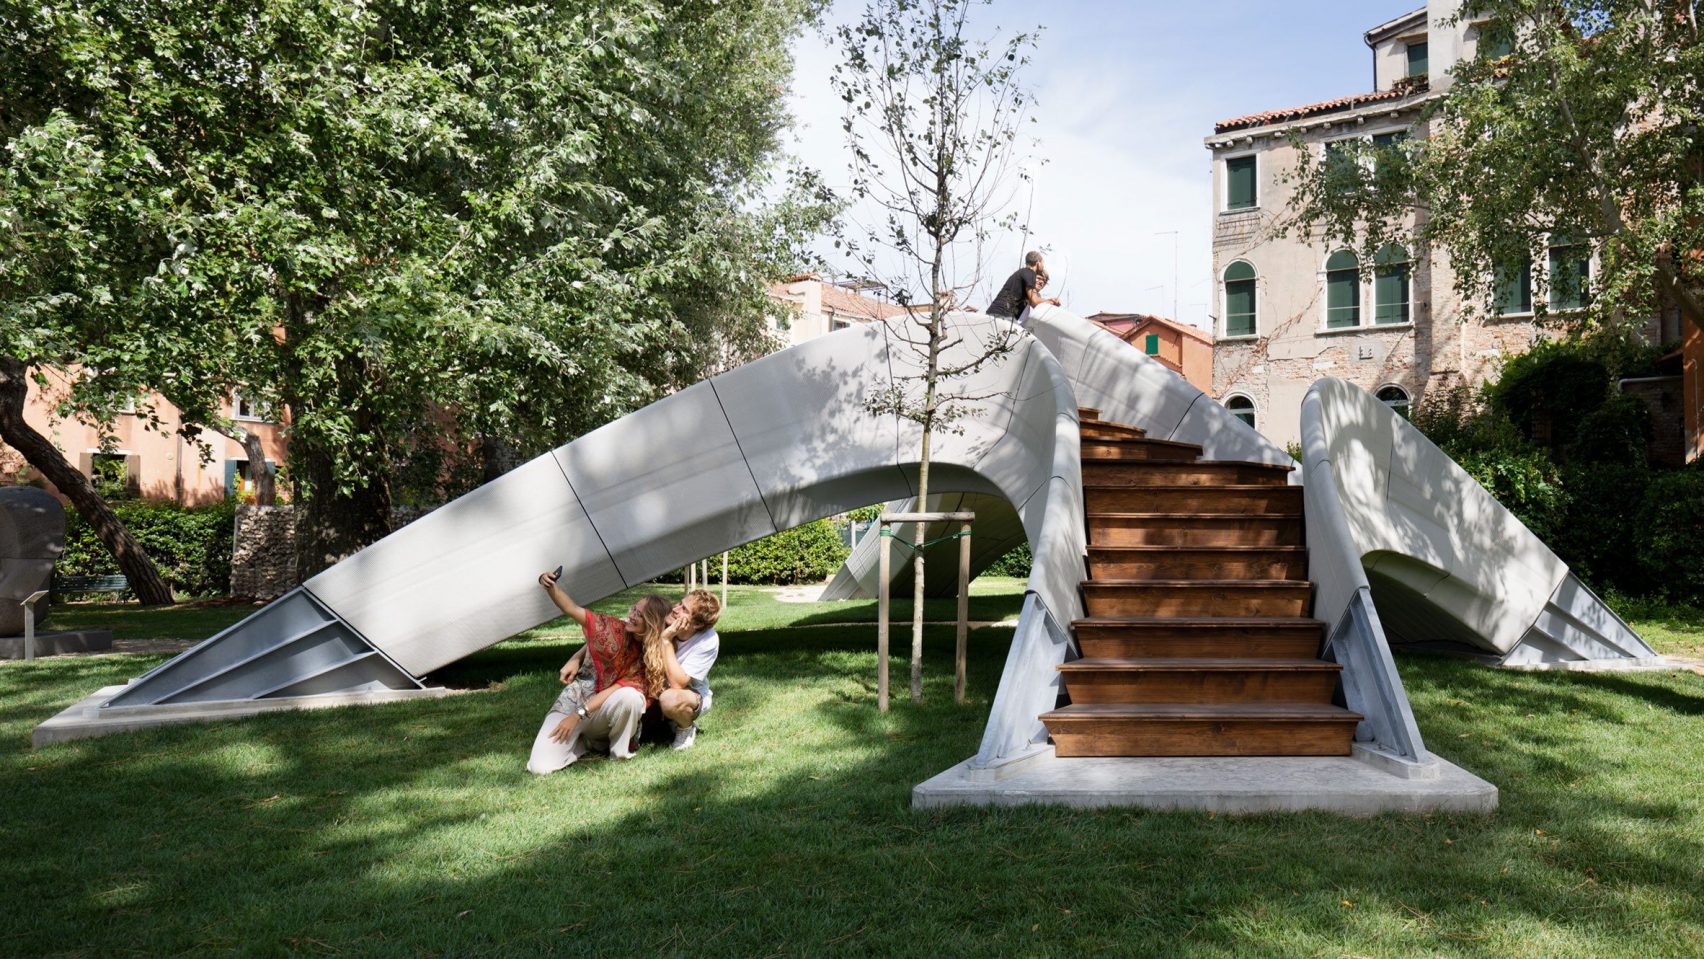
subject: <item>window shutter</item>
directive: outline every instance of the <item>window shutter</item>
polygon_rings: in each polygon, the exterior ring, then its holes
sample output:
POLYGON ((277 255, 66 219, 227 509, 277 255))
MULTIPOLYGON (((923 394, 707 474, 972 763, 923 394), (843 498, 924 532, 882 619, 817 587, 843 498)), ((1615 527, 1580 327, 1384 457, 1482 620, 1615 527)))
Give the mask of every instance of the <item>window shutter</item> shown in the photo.
POLYGON ((1360 282, 1358 259, 1352 251, 1342 250, 1333 254, 1326 262, 1326 287, 1327 301, 1326 324, 1328 329, 1349 328, 1359 326, 1360 282))
POLYGON ((227 459, 224 463, 224 484, 226 495, 233 498, 238 494, 238 480, 239 460, 227 459))
POLYGON ((1246 156, 1226 160, 1227 198, 1227 209, 1232 210, 1252 208, 1256 206, 1256 156, 1246 156))
POLYGON ((1159 352, 1159 343, 1160 339, 1158 334, 1151 333, 1146 336, 1145 343, 1145 353, 1150 356, 1157 356, 1159 352))
POLYGON ((1426 76, 1429 72, 1428 55, 1428 44, 1424 42, 1407 44, 1408 77, 1426 76))

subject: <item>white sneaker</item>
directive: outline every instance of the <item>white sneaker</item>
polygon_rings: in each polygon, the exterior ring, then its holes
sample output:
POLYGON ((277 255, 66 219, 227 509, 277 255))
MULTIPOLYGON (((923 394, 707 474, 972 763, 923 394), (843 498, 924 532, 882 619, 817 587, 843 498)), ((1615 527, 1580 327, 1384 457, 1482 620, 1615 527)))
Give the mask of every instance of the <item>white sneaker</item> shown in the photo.
POLYGON ((698 729, 695 722, 686 727, 676 729, 671 749, 679 751, 689 749, 693 746, 698 729))

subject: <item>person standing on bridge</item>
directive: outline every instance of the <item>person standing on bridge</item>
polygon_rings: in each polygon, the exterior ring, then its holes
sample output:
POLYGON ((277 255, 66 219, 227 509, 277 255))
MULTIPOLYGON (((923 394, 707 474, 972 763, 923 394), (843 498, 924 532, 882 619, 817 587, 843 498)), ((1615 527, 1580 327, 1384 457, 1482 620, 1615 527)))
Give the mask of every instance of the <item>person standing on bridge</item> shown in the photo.
POLYGON ((1040 293, 1042 282, 1041 277, 1046 275, 1044 259, 1039 251, 1031 251, 1025 254, 1025 266, 1017 270, 1007 279, 986 311, 988 315, 1011 318, 1021 326, 1026 326, 1031 309, 1045 303, 1060 306, 1061 302, 1058 297, 1043 298, 1040 293))

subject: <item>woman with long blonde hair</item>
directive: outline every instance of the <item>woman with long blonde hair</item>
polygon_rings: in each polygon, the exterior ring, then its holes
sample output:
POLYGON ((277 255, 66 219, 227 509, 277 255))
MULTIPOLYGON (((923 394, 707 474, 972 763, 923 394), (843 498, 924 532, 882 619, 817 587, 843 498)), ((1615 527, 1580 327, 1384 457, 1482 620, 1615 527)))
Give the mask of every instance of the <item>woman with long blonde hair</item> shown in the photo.
POLYGON ((639 722, 650 702, 667 687, 665 630, 672 605, 661 595, 649 594, 632 605, 623 619, 581 608, 557 583, 557 573, 542 573, 538 581, 558 607, 583 628, 587 643, 558 672, 565 687, 537 733, 526 768, 537 775, 555 772, 577 761, 588 749, 605 750, 615 759, 631 759, 639 722))

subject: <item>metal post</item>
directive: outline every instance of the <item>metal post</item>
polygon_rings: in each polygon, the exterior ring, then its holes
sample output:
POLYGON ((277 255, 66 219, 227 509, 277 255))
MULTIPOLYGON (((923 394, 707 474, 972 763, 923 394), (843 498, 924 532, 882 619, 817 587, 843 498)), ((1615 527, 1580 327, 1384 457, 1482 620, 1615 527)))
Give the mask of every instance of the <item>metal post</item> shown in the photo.
POLYGON ((971 524, 966 521, 961 524, 960 535, 957 622, 955 656, 955 682, 954 693, 955 703, 962 705, 965 699, 968 616, 968 594, 971 548, 971 524))
POLYGON ((35 658, 35 604, 49 594, 47 590, 39 590, 22 600, 24 612, 24 638, 25 660, 32 662, 35 658))
POLYGON ((723 551, 722 557, 721 605, 724 610, 727 606, 729 559, 728 551, 723 551))
POLYGON ((878 619, 878 709, 885 713, 889 707, 889 660, 890 568, 890 556, 892 532, 885 521, 878 521, 878 531, 880 539, 879 564, 878 619))

